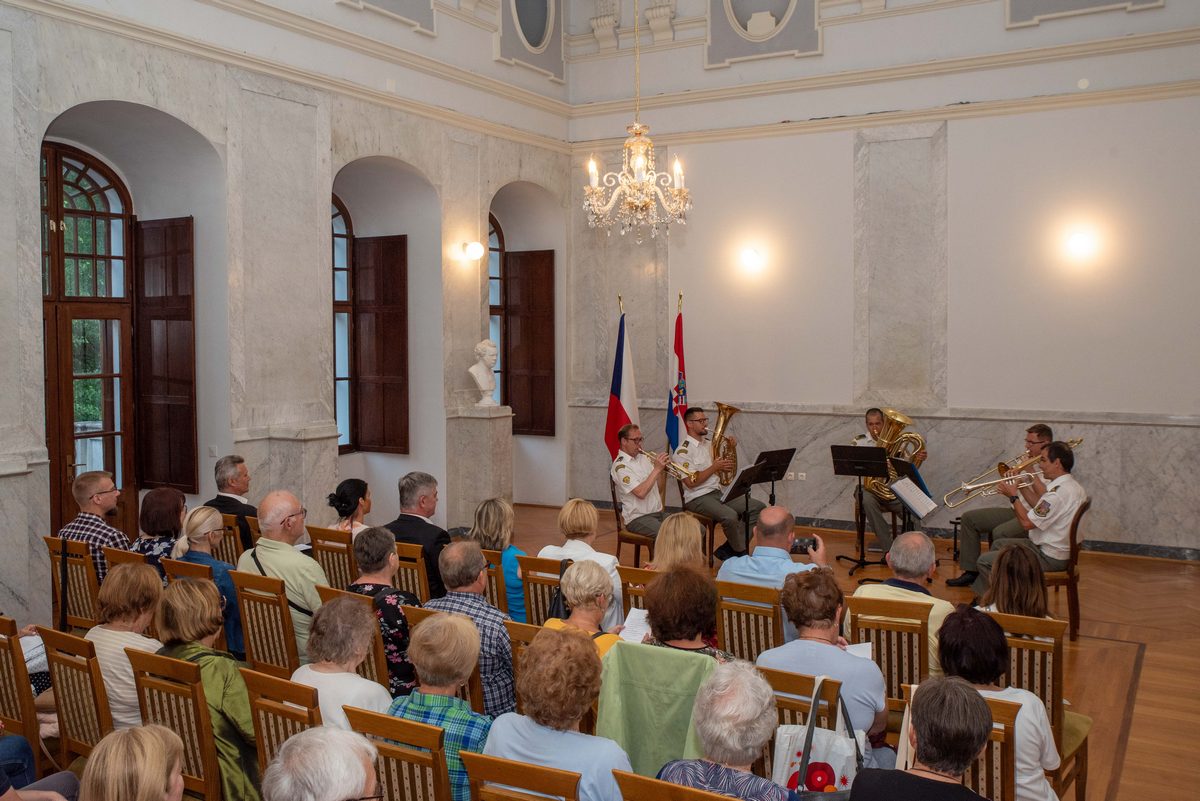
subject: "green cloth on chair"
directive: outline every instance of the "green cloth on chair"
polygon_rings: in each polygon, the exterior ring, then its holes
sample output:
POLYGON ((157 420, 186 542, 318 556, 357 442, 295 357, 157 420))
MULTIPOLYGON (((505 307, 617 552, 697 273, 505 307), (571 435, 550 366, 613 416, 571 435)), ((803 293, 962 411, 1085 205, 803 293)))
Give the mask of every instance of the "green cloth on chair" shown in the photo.
POLYGON ((712 657, 663 647, 623 642, 615 644, 604 657, 596 734, 616 741, 628 755, 634 772, 654 778, 664 764, 672 760, 701 758, 703 754, 692 724, 693 703, 698 689, 718 665, 712 657))
POLYGON ((1070 711, 1064 711, 1063 720, 1062 751, 1060 755, 1064 761, 1078 751, 1080 746, 1087 738, 1094 721, 1088 716, 1070 711))

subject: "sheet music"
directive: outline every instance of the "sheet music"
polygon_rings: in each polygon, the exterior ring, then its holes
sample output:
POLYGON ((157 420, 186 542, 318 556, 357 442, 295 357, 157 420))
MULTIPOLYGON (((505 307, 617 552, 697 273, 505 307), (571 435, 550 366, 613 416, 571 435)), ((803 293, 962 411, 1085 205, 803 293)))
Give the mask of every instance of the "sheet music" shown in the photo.
POLYGON ((919 518, 923 518, 939 506, 916 486, 909 478, 905 477, 893 482, 890 486, 900 500, 919 518))

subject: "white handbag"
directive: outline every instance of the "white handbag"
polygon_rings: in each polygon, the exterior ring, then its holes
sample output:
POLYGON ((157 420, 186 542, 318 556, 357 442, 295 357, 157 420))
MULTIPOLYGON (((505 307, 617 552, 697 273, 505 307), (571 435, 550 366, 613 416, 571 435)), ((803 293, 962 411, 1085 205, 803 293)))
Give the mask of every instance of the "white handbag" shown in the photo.
POLYGON ((848 798, 854 778, 863 767, 863 755, 867 747, 866 732, 854 730, 839 693, 836 729, 831 731, 817 726, 816 702, 824 676, 819 676, 814 687, 813 712, 804 726, 784 725, 777 728, 772 777, 774 782, 797 792, 800 798, 824 799, 830 801, 848 798))

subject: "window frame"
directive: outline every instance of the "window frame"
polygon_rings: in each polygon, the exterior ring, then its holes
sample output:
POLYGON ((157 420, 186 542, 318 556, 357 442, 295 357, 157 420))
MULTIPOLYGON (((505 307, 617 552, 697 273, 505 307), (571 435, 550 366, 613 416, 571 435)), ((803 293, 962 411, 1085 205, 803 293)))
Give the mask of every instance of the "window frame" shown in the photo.
POLYGON ((338 455, 356 452, 358 448, 357 416, 354 411, 356 398, 356 371, 355 358, 357 350, 357 343, 354 319, 354 240, 352 219, 345 204, 335 193, 331 193, 331 204, 336 213, 331 212, 331 250, 330 254, 332 302, 333 371, 333 406, 336 425, 338 415, 337 392, 339 381, 347 384, 347 421, 348 443, 342 444, 339 426, 338 455), (346 314, 347 336, 347 353, 346 376, 339 377, 337 367, 337 319, 339 314, 346 314), (345 241, 345 268, 338 268, 336 258, 338 238, 345 241), (345 272, 346 300, 338 300, 336 290, 339 272, 345 272), (333 228, 333 223, 340 215, 346 232, 340 234, 333 228))
POLYGON ((504 369, 508 361, 507 327, 504 322, 508 312, 507 294, 504 270, 504 262, 506 249, 503 231, 497 218, 489 211, 488 262, 489 334, 491 330, 491 319, 498 317, 499 338, 495 342, 498 353, 497 363, 493 371, 499 393, 498 404, 508 405, 507 373, 504 369), (498 254, 498 276, 491 276, 491 261, 493 252, 498 254), (496 304, 491 303, 493 285, 497 287, 496 296, 500 301, 496 304), (497 247, 492 247, 492 232, 496 235, 497 247))

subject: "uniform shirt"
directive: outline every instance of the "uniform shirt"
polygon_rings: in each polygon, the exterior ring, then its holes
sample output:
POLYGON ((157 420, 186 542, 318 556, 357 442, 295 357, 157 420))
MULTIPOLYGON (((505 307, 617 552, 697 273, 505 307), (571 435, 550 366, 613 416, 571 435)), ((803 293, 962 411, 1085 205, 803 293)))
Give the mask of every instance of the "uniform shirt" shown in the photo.
POLYGON ((1070 529, 1075 513, 1086 498, 1086 494, 1081 485, 1069 474, 1065 474, 1048 483, 1046 491, 1029 513, 1029 517, 1036 527, 1028 532, 1030 540, 1039 547, 1044 555, 1050 558, 1064 561, 1070 559, 1070 529))
POLYGON ((628 523, 639 517, 661 511, 663 507, 662 501, 657 485, 653 485, 644 498, 639 499, 631 491, 644 482, 653 471, 654 464, 644 453, 632 457, 622 450, 613 462, 610 474, 616 486, 624 523, 628 523))
POLYGON ((852 442, 853 446, 868 447, 879 447, 876 442, 873 436, 869 432, 862 434, 856 435, 852 442))
POLYGON ((459 613, 471 618, 479 632, 480 640, 479 668, 484 698, 484 712, 493 717, 516 710, 515 687, 512 666, 511 640, 503 621, 512 619, 491 605, 482 594, 450 590, 444 597, 432 599, 425 604, 423 608, 444 612, 459 613))
POLYGON ((107 563, 103 553, 104 547, 126 550, 130 548, 129 538, 122 532, 114 528, 97 515, 81 511, 78 516, 60 530, 59 536, 74 541, 81 541, 87 544, 96 569, 99 583, 103 583, 107 570, 107 563))
MULTIPOLYGON (((686 469, 699 473, 709 468, 713 464, 712 448, 709 442, 701 442, 689 436, 680 445, 673 454, 673 461, 686 469)), ((683 498, 685 504, 697 498, 719 489, 719 477, 715 471, 704 481, 690 489, 683 483, 683 498)))

